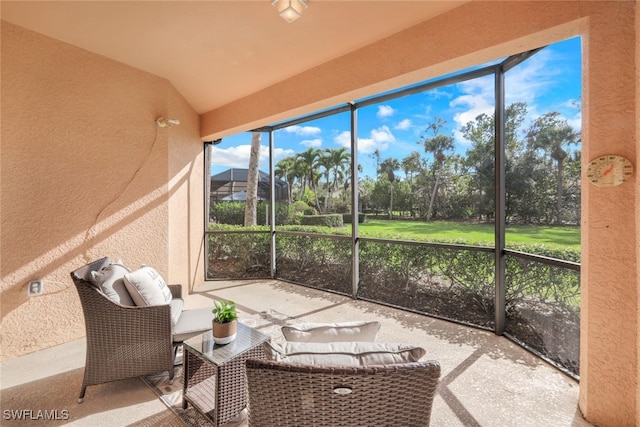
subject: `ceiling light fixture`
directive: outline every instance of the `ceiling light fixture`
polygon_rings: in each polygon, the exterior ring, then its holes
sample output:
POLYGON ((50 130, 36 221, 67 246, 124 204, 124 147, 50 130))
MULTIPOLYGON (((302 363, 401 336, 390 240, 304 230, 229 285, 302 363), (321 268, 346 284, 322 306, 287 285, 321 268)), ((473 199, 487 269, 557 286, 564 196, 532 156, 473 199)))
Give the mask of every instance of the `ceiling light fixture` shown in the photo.
POLYGON ((290 23, 296 20, 301 17, 303 11, 307 6, 308 0, 273 0, 272 6, 275 6, 278 12, 283 19, 290 23))

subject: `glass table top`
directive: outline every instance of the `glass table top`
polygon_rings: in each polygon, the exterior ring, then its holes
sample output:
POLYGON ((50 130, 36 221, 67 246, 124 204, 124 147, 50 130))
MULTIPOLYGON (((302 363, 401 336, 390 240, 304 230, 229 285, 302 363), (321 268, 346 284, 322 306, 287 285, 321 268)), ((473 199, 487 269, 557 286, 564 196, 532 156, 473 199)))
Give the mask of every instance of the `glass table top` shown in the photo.
POLYGON ((232 359, 238 355, 261 344, 269 339, 269 336, 262 333, 238 321, 236 339, 227 344, 221 345, 214 342, 212 330, 196 336, 184 341, 183 345, 188 346, 191 351, 208 360, 217 365, 221 365, 232 359))

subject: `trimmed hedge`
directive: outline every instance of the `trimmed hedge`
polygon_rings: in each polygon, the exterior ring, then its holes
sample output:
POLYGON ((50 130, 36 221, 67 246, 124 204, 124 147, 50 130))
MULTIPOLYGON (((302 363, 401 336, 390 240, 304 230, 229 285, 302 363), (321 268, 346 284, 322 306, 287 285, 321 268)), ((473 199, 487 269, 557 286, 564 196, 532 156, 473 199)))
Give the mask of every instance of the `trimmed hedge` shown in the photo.
POLYGON ((343 218, 341 214, 327 214, 325 215, 314 215, 310 216, 304 215, 301 219, 301 225, 317 226, 336 227, 344 227, 343 218))
MULTIPOLYGON (((352 223, 352 214, 350 213, 347 213, 343 214, 343 223, 348 224, 352 223)), ((365 223, 366 221, 366 214, 362 213, 358 213, 358 223, 365 223)))
MULTIPOLYGON (((245 202, 213 202, 210 211, 211 219, 220 224, 235 225, 244 225, 245 202)), ((295 224, 297 216, 302 208, 298 205, 289 205, 285 203, 276 203, 275 208, 276 224, 295 224)), ((267 203, 258 203, 257 208, 257 221, 258 225, 266 225, 268 214, 267 210, 269 206, 267 203)))

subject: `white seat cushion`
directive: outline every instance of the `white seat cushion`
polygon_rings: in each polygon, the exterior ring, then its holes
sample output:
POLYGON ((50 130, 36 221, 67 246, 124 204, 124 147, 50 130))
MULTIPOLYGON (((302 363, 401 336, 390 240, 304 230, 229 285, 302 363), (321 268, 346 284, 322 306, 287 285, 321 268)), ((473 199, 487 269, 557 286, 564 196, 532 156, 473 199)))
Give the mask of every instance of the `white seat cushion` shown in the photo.
POLYGON ((173 328, 173 342, 180 342, 199 334, 212 329, 212 323, 214 316, 210 308, 201 308, 199 309, 183 310, 177 323, 173 328))
POLYGON ((363 366, 400 364, 419 361, 426 353, 423 348, 407 344, 390 343, 358 342, 309 343, 299 342, 287 342, 281 345, 267 342, 264 346, 268 357, 272 360, 295 364, 335 366, 363 366))
POLYGON ((380 322, 374 321, 353 321, 351 322, 327 323, 302 323, 294 325, 288 325, 281 328, 283 334, 286 340, 292 342, 314 342, 318 343, 335 342, 374 342, 381 326, 380 322))

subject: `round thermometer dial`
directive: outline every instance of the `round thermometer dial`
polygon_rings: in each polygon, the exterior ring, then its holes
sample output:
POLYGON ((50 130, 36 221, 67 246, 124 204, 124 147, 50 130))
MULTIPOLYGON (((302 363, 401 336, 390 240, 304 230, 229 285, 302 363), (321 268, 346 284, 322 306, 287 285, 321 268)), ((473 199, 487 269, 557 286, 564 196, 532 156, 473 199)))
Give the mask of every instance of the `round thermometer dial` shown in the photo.
POLYGON ((593 160, 588 164, 587 173, 587 179, 594 185, 602 187, 609 187, 619 185, 631 178, 633 174, 633 166, 631 162, 624 157, 616 155, 604 155, 593 160))

